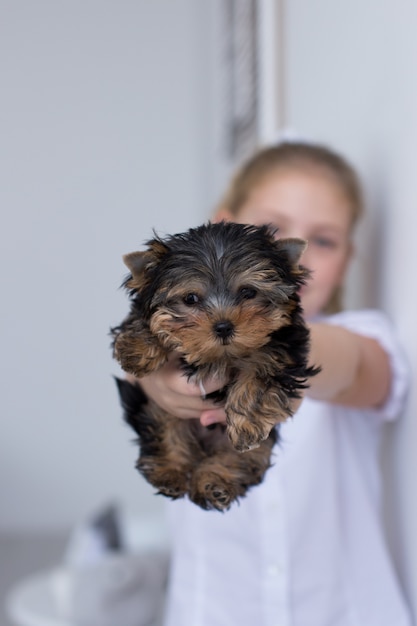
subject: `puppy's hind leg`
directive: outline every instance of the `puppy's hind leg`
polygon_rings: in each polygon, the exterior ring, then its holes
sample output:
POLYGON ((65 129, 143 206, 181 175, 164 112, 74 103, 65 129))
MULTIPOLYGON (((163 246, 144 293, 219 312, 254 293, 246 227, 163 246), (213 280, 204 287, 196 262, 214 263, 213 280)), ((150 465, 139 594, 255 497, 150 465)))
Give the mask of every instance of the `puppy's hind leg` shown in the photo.
POLYGON ((255 449, 242 454, 234 449, 227 435, 223 435, 223 442, 215 441, 212 449, 206 449, 208 455, 195 469, 191 477, 189 498, 196 504, 207 511, 211 509, 222 511, 229 509, 232 503, 245 496, 249 488, 262 482, 266 471, 270 466, 270 460, 273 447, 278 437, 277 431, 273 429, 268 437, 255 449))
POLYGON ((173 499, 183 497, 188 491, 190 474, 193 468, 199 461, 198 456, 200 449, 196 444, 191 431, 192 427, 189 420, 181 420, 166 413, 154 403, 148 400, 138 384, 132 384, 125 380, 116 379, 123 408, 125 421, 131 426, 138 436, 137 442, 139 446, 140 452, 136 467, 146 480, 157 489, 159 493, 173 499))

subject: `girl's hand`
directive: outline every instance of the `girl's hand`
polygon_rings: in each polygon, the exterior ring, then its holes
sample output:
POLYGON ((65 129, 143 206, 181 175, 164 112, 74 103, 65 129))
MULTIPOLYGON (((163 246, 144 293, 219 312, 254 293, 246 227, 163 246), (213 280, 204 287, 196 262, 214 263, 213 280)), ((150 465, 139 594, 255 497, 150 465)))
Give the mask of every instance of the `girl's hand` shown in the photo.
MULTIPOLYGON (((157 371, 139 379, 140 384, 146 395, 167 412, 179 418, 187 419, 198 418, 203 426, 219 422, 225 422, 226 417, 223 409, 217 404, 209 400, 204 399, 205 395, 217 390, 224 386, 220 379, 211 379, 204 381, 204 386, 200 386, 191 379, 188 381, 181 370, 178 354, 172 353, 167 363, 157 371)), ((127 375, 128 379, 132 381, 136 380, 133 376, 127 375)))

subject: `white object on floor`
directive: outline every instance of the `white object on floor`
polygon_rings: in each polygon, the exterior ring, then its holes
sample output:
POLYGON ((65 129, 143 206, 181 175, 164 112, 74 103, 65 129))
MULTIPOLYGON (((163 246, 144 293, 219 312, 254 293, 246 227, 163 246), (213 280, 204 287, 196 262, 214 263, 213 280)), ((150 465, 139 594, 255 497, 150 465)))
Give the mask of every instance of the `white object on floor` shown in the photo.
POLYGON ((92 549, 89 540, 89 529, 76 533, 76 540, 72 539, 69 559, 66 553, 63 566, 35 574, 17 584, 11 591, 7 600, 7 610, 12 621, 18 626, 148 626, 159 626, 162 618, 169 559, 169 551, 164 528, 155 521, 135 522, 123 520, 124 545, 128 550, 108 552, 92 549), (81 548, 88 548, 84 554, 89 558, 83 557, 81 548))
POLYGON ((13 589, 8 598, 7 607, 10 616, 17 626, 113 626, 117 625, 130 626, 159 626, 163 613, 168 565, 168 553, 149 552, 135 555, 116 555, 103 559, 100 563, 80 568, 62 568, 39 573, 21 582, 13 589))
POLYGON ((7 610, 10 616, 11 620, 20 626, 76 626, 63 618, 56 592, 57 588, 66 586, 68 582, 68 573, 63 570, 57 569, 46 572, 41 572, 25 579, 14 587, 7 600, 7 610))

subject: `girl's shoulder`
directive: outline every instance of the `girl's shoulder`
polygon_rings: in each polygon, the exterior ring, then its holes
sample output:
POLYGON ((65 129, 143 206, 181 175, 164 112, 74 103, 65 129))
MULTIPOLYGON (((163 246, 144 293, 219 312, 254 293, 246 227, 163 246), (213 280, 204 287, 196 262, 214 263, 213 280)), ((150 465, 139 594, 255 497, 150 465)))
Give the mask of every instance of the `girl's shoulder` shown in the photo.
POLYGON ((386 313, 377 309, 352 309, 329 315, 323 315, 316 321, 324 322, 328 324, 333 324, 337 326, 341 326, 359 334, 377 339, 392 335, 396 336, 396 331, 394 325, 386 313))

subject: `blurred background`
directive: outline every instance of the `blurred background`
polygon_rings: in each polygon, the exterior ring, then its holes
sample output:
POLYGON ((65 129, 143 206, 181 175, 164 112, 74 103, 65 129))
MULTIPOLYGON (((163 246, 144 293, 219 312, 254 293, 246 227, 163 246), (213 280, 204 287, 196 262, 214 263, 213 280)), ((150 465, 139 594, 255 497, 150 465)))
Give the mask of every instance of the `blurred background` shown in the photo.
MULTIPOLYGON (((406 347, 415 378, 417 360, 415 323, 417 304, 412 268, 417 265, 416 227, 417 79, 417 4, 411 0, 352 0, 342 3, 323 0, 116 0, 0 0, 0 238, 1 272, 0 600, 15 580, 58 559, 70 531, 106 503, 116 503, 131 517, 143 521, 143 528, 164 533, 163 503, 133 468, 137 454, 129 429, 124 426, 112 376, 121 373, 111 357, 109 327, 121 321, 129 304, 119 287, 125 275, 121 254, 139 249, 155 228, 161 234, 184 230, 207 220, 234 166, 258 144, 275 141, 283 129, 293 128, 300 137, 326 143, 345 154, 359 170, 364 181, 368 211, 349 283, 348 306, 380 306, 391 316, 406 347)), ((402 422, 388 427, 383 457, 387 488, 386 519, 393 556, 410 601, 417 610, 417 503, 415 485, 417 434, 415 389, 402 422)))

